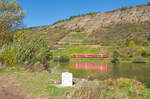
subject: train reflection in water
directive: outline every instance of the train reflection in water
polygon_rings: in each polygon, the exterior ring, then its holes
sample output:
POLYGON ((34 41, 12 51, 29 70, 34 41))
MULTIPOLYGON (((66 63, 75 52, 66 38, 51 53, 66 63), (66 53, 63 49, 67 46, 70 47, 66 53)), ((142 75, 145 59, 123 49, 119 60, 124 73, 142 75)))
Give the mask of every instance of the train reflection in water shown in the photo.
POLYGON ((98 70, 103 72, 107 72, 108 70, 108 65, 105 63, 81 63, 75 62, 77 63, 73 63, 73 68, 78 69, 92 70, 98 70))

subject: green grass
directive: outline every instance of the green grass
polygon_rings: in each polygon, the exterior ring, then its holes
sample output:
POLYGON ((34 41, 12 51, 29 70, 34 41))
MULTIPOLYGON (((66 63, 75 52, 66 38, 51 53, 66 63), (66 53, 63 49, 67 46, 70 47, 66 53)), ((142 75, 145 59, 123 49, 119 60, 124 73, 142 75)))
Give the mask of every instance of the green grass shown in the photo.
POLYGON ((76 99, 77 96, 80 99, 149 99, 150 95, 150 93, 149 89, 146 88, 142 85, 143 84, 137 81, 124 78, 119 78, 121 79, 112 80, 98 81, 88 82, 86 83, 82 86, 76 89, 71 96, 71 99, 76 99))
POLYGON ((53 28, 49 26, 40 26, 42 27, 37 27, 29 28, 21 30, 18 31, 22 31, 22 32, 31 34, 31 38, 35 36, 41 36, 41 35, 46 37, 46 39, 47 37, 49 41, 51 46, 55 45, 56 43, 57 42, 61 40, 63 38, 69 33, 70 33, 70 31, 65 29, 61 26, 59 26, 55 28, 53 28))
POLYGON ((65 45, 60 47, 64 49, 58 49, 55 51, 54 52, 54 56, 61 56, 65 55, 70 56, 74 54, 97 54, 104 53, 104 50, 102 50, 98 47, 89 46, 83 45, 72 46, 74 45, 70 46, 72 45, 68 46, 70 45, 65 45))
POLYGON ((140 45, 141 46, 144 41, 145 43, 147 40, 146 41, 147 37, 146 39, 147 34, 144 32, 146 32, 145 27, 146 29, 146 25, 136 24, 118 24, 116 25, 112 25, 108 26, 104 32, 105 33, 101 33, 101 31, 96 32, 94 35, 97 35, 95 40, 98 40, 101 44, 108 45, 116 45, 123 46, 128 43, 128 41, 132 40, 137 43, 136 44, 136 45, 140 45))
POLYGON ((94 31, 90 33, 82 32, 75 32, 67 31, 62 27, 64 26, 59 26, 54 28, 48 27, 50 26, 32 28, 23 30, 25 33, 29 33, 28 32, 38 36, 40 35, 44 35, 49 38, 47 39, 50 41, 50 45, 52 46, 56 44, 56 42, 62 42, 68 45, 65 45, 59 46, 59 48, 54 51, 54 56, 70 56, 74 54, 94 54, 105 53, 112 57, 113 50, 118 50, 120 53, 121 58, 129 58, 130 54, 134 54, 135 57, 136 50, 140 49, 143 45, 149 54, 149 47, 150 43, 147 38, 150 32, 150 30, 148 27, 150 24, 148 22, 144 24, 121 24, 111 25, 105 28, 105 31, 97 30, 94 31), (136 48, 135 51, 131 51, 131 49, 134 49, 134 48, 128 48, 130 40, 131 42, 132 40, 135 44, 135 48, 136 48), (95 45, 97 45, 97 47, 92 46, 95 45), (89 44, 94 44, 92 45, 89 44), (102 46, 104 47, 99 47, 102 46), (136 47, 138 47, 139 45, 139 48, 136 47))
POLYGON ((73 32, 71 33, 70 33, 61 40, 60 42, 74 43, 82 43, 83 41, 86 37, 87 33, 83 32, 73 32))
MULTIPOLYGON (((40 97, 40 99, 46 98, 53 99, 68 99, 68 98, 64 96, 68 95, 72 96, 69 98, 73 99, 80 98, 93 99, 99 99, 101 96, 101 99, 150 99, 147 97, 150 97, 150 89, 146 88, 145 87, 143 84, 134 80, 126 79, 122 78, 115 80, 108 80, 102 81, 96 80, 87 82, 83 84, 83 86, 77 88, 71 87, 64 87, 60 88, 54 85, 55 83, 59 84, 61 79, 61 75, 59 74, 51 74, 47 72, 30 72, 25 70, 13 69, 14 70, 10 70, 0 71, 0 75, 2 75, 8 77, 8 76, 11 77, 12 80, 17 83, 20 83, 26 92, 31 95, 35 96, 40 97)), ((90 75, 94 75, 94 72, 93 74, 91 73, 90 75)), ((83 72, 82 69, 81 72, 83 72)))
POLYGON ((9 70, 7 71, 0 71, 0 75, 7 75, 11 76, 12 79, 13 77, 13 81, 21 84, 27 93, 32 95, 35 96, 47 97, 51 99, 61 99, 62 95, 64 98, 65 96, 64 94, 69 91, 71 91, 75 88, 71 87, 64 87, 60 88, 54 85, 56 84, 60 84, 61 82, 61 75, 59 74, 51 74, 47 72, 32 72, 15 70, 9 70))
POLYGON ((59 41, 62 42, 63 42, 67 44, 80 44, 78 45, 82 44, 80 45, 88 44, 86 45, 90 44, 94 44, 92 45, 97 44, 97 41, 95 41, 96 36, 95 33, 80 32, 79 32, 72 32, 70 33, 64 37, 64 38, 59 41))

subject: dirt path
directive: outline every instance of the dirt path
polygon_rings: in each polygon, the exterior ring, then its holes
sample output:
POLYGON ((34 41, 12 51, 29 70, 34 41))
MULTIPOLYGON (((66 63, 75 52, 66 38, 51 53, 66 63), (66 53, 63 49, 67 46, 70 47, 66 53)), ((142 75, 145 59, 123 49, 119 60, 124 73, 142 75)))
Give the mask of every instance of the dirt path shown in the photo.
POLYGON ((0 74, 0 99, 29 99, 25 93, 21 88, 21 85, 16 83, 12 82, 10 77, 8 76, 1 76, 0 74))

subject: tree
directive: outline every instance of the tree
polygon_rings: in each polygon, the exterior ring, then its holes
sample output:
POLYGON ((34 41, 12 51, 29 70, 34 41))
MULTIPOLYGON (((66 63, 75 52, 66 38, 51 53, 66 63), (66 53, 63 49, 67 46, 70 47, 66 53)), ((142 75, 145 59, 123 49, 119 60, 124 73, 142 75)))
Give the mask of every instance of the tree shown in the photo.
POLYGON ((145 57, 149 56, 149 54, 145 47, 142 47, 140 48, 136 51, 136 54, 139 56, 145 57))
POLYGON ((148 2, 147 5, 150 6, 150 2, 148 2))
POLYGON ((126 6, 122 6, 122 8, 120 10, 122 11, 127 9, 127 7, 126 6))
POLYGON ((6 41, 11 39, 13 34, 12 31, 16 30, 17 29, 22 27, 23 25, 23 21, 22 21, 25 15, 25 13, 22 9, 18 2, 14 1, 2 0, 0 0, 0 45, 1 47, 5 40, 6 41))
POLYGON ((147 38, 148 41, 150 41, 150 33, 147 38))
POLYGON ((119 62, 119 59, 118 59, 120 55, 118 51, 115 50, 113 53, 112 58, 114 58, 110 61, 113 63, 115 63, 119 62))
POLYGON ((130 41, 128 46, 131 47, 137 46, 136 45, 134 41, 130 41))

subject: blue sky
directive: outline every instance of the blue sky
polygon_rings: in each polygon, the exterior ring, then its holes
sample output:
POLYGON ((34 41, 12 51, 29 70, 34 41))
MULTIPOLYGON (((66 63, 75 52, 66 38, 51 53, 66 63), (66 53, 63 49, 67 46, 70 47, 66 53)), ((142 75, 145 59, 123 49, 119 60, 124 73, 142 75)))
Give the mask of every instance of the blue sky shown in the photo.
POLYGON ((90 12, 99 12, 97 11, 103 12, 111 10, 118 8, 120 8, 123 6, 128 6, 126 7, 132 6, 144 4, 148 3, 150 0, 15 0, 19 2, 22 7, 27 13, 26 18, 25 16, 24 23, 25 23, 27 27, 39 26, 44 25, 48 25, 53 23, 59 20, 68 18, 71 16, 72 16, 84 13, 84 14, 90 12))

